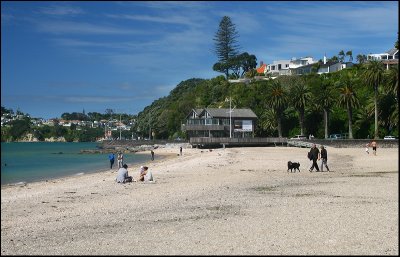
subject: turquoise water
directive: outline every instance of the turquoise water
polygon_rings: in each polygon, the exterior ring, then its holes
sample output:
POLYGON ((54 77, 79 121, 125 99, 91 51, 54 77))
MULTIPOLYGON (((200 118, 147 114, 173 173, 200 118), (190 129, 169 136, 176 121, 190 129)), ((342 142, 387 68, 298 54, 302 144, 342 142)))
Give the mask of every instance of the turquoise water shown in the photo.
MULTIPOLYGON (((29 182, 40 181, 48 179, 77 175, 83 173, 92 173, 102 171, 110 170, 110 166, 108 154, 81 154, 79 150, 86 149, 97 149, 97 143, 75 143, 53 142, 6 143, 1 142, 1 185, 18 183, 19 182, 29 182)), ((124 162, 129 165, 128 171, 135 172, 132 168, 137 166, 150 160, 150 155, 129 153, 124 155, 124 162)), ((113 166, 113 170, 117 170, 117 160, 113 166)))

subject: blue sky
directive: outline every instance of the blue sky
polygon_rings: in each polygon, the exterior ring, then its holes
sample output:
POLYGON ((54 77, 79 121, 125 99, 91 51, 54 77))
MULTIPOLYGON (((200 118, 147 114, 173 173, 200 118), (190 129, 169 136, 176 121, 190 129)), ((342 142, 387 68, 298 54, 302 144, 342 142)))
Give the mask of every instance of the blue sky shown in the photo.
POLYGON ((275 60, 288 59, 295 57, 311 56, 318 60, 326 54, 328 58, 338 54, 339 50, 352 50, 354 58, 359 54, 381 53, 393 48, 398 36, 398 2, 325 1, 317 2, 242 1, 168 2, 145 2, 91 1, 63 2, 53 1, 37 2, 31 1, 23 2, 1 1, 1 105, 7 108, 17 109, 34 117, 41 117, 46 119, 60 117, 63 112, 94 112, 105 113, 105 109, 113 109, 119 113, 136 114, 159 98, 166 96, 179 82, 192 78, 212 78, 222 74, 212 71, 212 65, 217 62, 213 39, 223 16, 229 16, 236 27, 241 52, 247 52, 256 56, 258 62, 271 63, 275 60))

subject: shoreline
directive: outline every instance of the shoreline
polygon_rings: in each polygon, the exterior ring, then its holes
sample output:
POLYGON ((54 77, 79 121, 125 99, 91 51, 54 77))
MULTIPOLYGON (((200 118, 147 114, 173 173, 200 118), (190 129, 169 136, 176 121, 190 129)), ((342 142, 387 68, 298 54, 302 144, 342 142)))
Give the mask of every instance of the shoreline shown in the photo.
MULTIPOLYGON (((106 172, 116 173, 118 169, 115 169, 111 170, 108 168, 100 168, 102 169, 98 169, 92 170, 88 172, 80 172, 73 174, 60 176, 58 177, 43 179, 38 180, 29 182, 24 181, 20 181, 13 183, 2 184, 0 189, 3 189, 15 187, 22 187, 33 184, 38 183, 56 183, 69 178, 72 178, 97 174, 108 173, 106 172)), ((161 158, 160 159, 158 158, 153 161, 149 161, 155 163, 162 161, 164 159, 172 158, 173 154, 164 153, 157 155, 161 158)), ((147 155, 144 150, 139 152, 134 152, 134 154, 147 155)), ((131 172, 132 167, 127 163, 129 167, 128 168, 128 172, 131 173, 132 171, 131 172)), ((138 163, 137 165, 136 162, 133 166, 139 166, 139 167, 143 164, 138 163)))
MULTIPOLYGON (((136 182, 121 184, 114 182, 116 173, 107 172, 46 182, 33 183, 23 187, 1 188, 1 242, 2 254, 125 255, 313 255, 398 255, 398 210, 398 148, 378 148, 377 156, 365 153, 364 148, 328 149, 328 164, 331 172, 308 172, 311 163, 305 157, 309 149, 288 147, 254 147, 249 148, 201 149, 183 149, 183 156, 178 156, 179 149, 156 149, 156 159, 146 163, 155 178, 155 183, 136 182), (300 172, 287 172, 288 160, 301 162, 300 172), (166 154, 171 158, 157 159, 157 155, 166 154)), ((130 175, 136 177, 138 169, 134 166, 128 168, 130 175)))

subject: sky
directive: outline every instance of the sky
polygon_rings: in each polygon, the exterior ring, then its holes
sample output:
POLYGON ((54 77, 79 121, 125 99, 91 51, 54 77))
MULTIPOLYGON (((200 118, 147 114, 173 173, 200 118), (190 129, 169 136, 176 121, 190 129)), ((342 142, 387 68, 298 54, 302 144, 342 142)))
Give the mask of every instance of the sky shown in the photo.
POLYGON ((1 106, 26 113, 32 117, 48 119, 61 117, 62 113, 83 112, 94 112, 105 113, 107 109, 113 109, 115 113, 137 114, 154 101, 169 94, 179 83, 191 78, 210 79, 223 74, 212 70, 213 64, 217 62, 214 37, 224 16, 229 16, 236 27, 240 51, 255 55, 258 62, 271 63, 275 60, 285 60, 309 56, 317 60, 336 55, 342 50, 346 51, 352 50, 355 62, 357 54, 382 53, 392 48, 398 37, 398 1, 286 1, 195 1, 191 2, 123 1, 78 1, 74 2, 54 1, 1 1, 1 106))

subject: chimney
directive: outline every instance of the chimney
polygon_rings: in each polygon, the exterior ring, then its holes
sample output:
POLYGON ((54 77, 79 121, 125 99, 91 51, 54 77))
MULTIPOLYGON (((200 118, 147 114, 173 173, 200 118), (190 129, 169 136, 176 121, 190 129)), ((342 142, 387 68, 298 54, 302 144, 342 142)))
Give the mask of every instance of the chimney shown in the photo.
POLYGON ((327 60, 326 56, 326 52, 324 55, 324 60, 323 58, 324 63, 325 65, 327 60))

